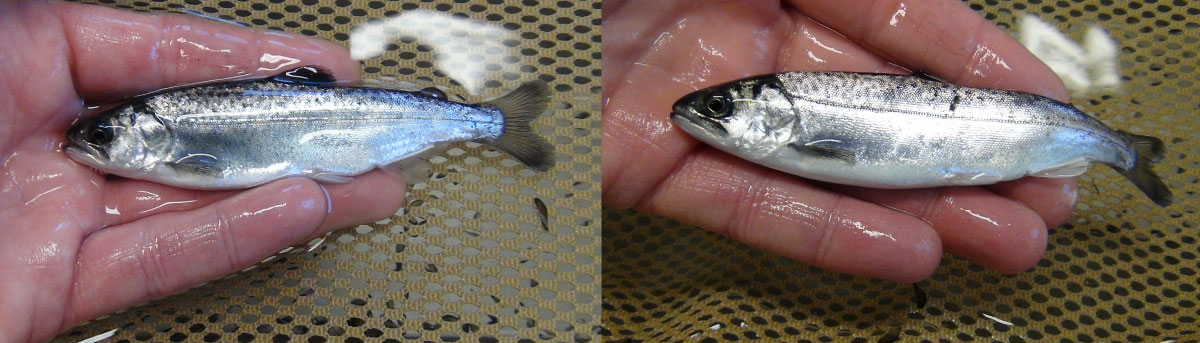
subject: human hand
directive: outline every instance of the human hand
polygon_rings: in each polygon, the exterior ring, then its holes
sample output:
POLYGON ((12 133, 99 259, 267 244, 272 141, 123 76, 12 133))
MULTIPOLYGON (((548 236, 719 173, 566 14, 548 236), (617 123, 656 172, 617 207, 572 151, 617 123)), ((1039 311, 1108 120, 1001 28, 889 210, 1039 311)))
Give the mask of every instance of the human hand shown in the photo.
POLYGON ((358 66, 342 47, 332 43, 275 32, 262 32, 190 16, 138 14, 95 6, 53 2, 0 2, 0 90, 0 274, 0 342, 44 341, 75 324, 100 315, 174 293, 253 264, 287 246, 316 237, 332 229, 377 220, 392 215, 402 204, 406 184, 396 177, 377 171, 360 176, 350 183, 324 187, 304 177, 281 180, 241 192, 209 192, 178 189, 142 181, 107 178, 71 161, 62 152, 66 129, 82 110, 81 100, 117 99, 168 86, 246 74, 269 75, 289 67, 311 64, 324 65, 342 79, 357 79, 358 66))
POLYGON ((608 207, 632 207, 698 225, 751 245, 830 270, 911 283, 932 275, 944 250, 1000 272, 1013 273, 1031 268, 1044 255, 1048 227, 1058 226, 1070 216, 1078 189, 1074 179, 1027 178, 985 187, 948 187, 931 189, 883 190, 819 183, 768 169, 712 149, 675 128, 669 119, 672 102, 694 90, 748 76, 795 70, 827 70, 890 73, 907 73, 890 62, 967 86, 1019 90, 1068 101, 1067 92, 1059 79, 1021 45, 958 1, 830 1, 816 0, 703 2, 681 1, 607 1, 603 3, 602 164, 603 204, 608 207))

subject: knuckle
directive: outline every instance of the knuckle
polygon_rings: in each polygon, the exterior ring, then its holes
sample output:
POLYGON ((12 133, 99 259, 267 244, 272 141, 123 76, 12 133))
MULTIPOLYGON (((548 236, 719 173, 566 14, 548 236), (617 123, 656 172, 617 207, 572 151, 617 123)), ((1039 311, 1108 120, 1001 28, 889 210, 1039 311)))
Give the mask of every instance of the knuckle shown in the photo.
POLYGON ((740 242, 757 243, 752 241, 755 237, 756 223, 762 212, 762 203, 767 197, 768 188, 764 185, 770 181, 765 177, 755 177, 751 179, 760 181, 750 181, 750 179, 742 179, 746 186, 741 188, 733 194, 734 204, 733 209, 725 224, 725 234, 732 239, 740 242))
POLYGON ((837 194, 831 205, 827 216, 819 222, 818 226, 812 231, 813 239, 816 243, 816 249, 813 249, 807 258, 810 263, 816 266, 824 266, 828 265, 831 252, 832 252, 832 238, 839 225, 842 225, 841 217, 843 202, 846 196, 845 195, 837 194))
POLYGON ((239 268, 241 264, 241 257, 237 239, 235 229, 231 223, 231 218, 227 210, 222 206, 213 206, 211 217, 213 221, 212 229, 217 239, 217 251, 225 257, 228 270, 235 270, 239 268))
POLYGON ((159 240, 157 237, 152 238, 148 237, 144 234, 139 234, 139 238, 141 239, 140 252, 136 254, 136 263, 144 281, 144 291, 149 299, 155 299, 167 295, 168 291, 167 282, 167 274, 162 267, 164 263, 163 250, 158 248, 159 240))

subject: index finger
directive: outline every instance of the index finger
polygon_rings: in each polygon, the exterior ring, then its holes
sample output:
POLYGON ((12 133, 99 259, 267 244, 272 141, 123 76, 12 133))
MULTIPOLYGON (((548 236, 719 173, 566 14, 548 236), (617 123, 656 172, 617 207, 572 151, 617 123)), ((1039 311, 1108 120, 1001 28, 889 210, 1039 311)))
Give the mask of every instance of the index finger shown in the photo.
POLYGON ((811 0, 788 0, 791 4, 812 18, 832 28, 887 59, 913 69, 940 76, 948 81, 972 87, 997 88, 1021 91, 1042 95, 1064 102, 1070 102, 1069 94, 1062 82, 1049 68, 1013 38, 957 0, 904 1, 900 0, 857 0, 835 1, 811 0))
POLYGON ((340 80, 357 80, 359 67, 344 48, 332 42, 280 32, 246 28, 197 17, 166 13, 144 14, 84 4, 58 3, 57 8, 69 46, 74 84, 77 93, 84 99, 105 99, 139 94, 174 85, 192 83, 242 75, 273 75, 288 69, 306 65, 320 65, 330 70, 340 80))

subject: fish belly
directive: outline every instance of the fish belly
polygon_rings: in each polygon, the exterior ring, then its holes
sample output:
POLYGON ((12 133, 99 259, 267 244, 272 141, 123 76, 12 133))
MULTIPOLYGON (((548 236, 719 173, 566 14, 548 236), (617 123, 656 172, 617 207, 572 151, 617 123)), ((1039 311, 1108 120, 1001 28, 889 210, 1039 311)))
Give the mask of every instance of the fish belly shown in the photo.
POLYGON ((1086 165, 1091 162, 1108 160, 1116 153, 1092 132, 1076 128, 1018 121, 980 121, 965 117, 941 116, 910 112, 822 105, 811 106, 802 120, 804 141, 834 142, 853 151, 855 157, 852 163, 836 159, 818 158, 785 158, 794 155, 782 149, 766 164, 793 174, 822 181, 877 188, 915 188, 957 185, 980 185, 1015 179, 1065 165, 1086 165))

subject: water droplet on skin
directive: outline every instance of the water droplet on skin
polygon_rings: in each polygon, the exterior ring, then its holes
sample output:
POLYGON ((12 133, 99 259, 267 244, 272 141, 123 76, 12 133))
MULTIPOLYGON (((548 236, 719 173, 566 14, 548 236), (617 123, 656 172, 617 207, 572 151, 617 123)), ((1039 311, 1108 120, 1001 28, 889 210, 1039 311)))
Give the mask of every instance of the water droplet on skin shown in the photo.
POLYGON ((899 3, 898 8, 892 15, 889 21, 889 25, 894 27, 898 25, 902 19, 906 16, 906 11, 907 7, 905 3, 899 3))

